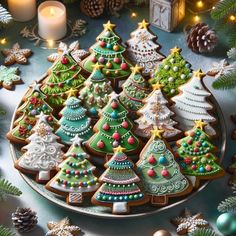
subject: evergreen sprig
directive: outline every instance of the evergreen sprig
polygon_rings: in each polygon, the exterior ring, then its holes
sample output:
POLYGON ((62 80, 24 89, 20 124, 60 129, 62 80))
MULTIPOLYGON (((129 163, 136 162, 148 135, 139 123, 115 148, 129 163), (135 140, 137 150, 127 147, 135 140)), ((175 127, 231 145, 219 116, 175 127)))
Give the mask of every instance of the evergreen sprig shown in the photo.
POLYGON ((236 46, 235 48, 231 48, 227 53, 228 58, 236 61, 236 46))
POLYGON ((214 81, 212 85, 214 89, 223 89, 223 90, 235 88, 236 86, 236 70, 234 70, 227 73, 228 74, 221 75, 218 79, 214 81))
POLYGON ((211 15, 214 20, 219 20, 226 17, 230 14, 236 11, 236 1, 234 0, 222 0, 224 1, 219 1, 215 6, 215 8, 211 11, 211 15))
POLYGON ((9 12, 0 4, 0 27, 6 25, 10 23, 13 19, 9 12))
POLYGON ((208 228, 200 228, 198 229, 193 232, 188 235, 190 236, 219 236, 219 235, 215 233, 212 229, 208 228))
POLYGON ((15 235, 10 229, 6 228, 4 228, 4 227, 0 225, 0 235, 3 236, 15 236, 15 235))
POLYGON ((0 179, 0 200, 4 200, 7 196, 7 195, 20 196, 22 193, 18 188, 14 186, 8 181, 4 179, 0 179))

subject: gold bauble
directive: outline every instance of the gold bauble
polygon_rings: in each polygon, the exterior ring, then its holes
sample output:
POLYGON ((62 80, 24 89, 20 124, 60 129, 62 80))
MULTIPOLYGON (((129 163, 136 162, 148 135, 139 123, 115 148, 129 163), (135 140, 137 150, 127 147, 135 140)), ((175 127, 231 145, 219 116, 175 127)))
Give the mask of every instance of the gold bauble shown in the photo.
POLYGON ((106 68, 111 69, 112 67, 112 63, 111 62, 107 62, 106 64, 106 68))
POLYGON ((114 45, 113 48, 114 51, 119 51, 120 49, 119 45, 114 45))
POLYGON ((117 69, 115 72, 116 75, 119 75, 119 71, 117 69))
POLYGON ((171 236, 171 235, 168 231, 164 230, 160 230, 156 231, 153 235, 154 236, 171 236))
POLYGON ((108 75, 110 75, 110 71, 106 71, 106 75, 110 76, 108 75))

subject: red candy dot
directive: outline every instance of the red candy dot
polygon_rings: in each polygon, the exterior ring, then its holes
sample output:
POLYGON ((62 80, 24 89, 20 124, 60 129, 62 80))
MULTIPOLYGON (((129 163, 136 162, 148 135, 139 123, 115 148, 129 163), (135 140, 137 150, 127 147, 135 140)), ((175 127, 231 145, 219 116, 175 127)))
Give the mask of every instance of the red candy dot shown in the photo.
POLYGON ((189 134, 192 138, 193 137, 195 136, 195 132, 194 131, 190 131, 189 134))
POLYGON ((209 154, 208 152, 205 156, 207 157, 205 158, 210 158, 211 156, 210 152, 209 154))
POLYGON ((106 46, 106 42, 102 41, 100 41, 100 45, 101 47, 105 47, 106 46))
POLYGON ((134 137, 130 136, 128 139, 128 143, 131 145, 132 145, 136 142, 135 141, 134 137))
POLYGON ((163 177, 168 177, 169 175, 169 174, 168 170, 163 170, 162 169, 161 174, 163 177))
POLYGON ((86 175, 87 173, 87 171, 85 170, 83 170, 83 174, 86 175))
POLYGON ((64 57, 61 59, 61 63, 64 64, 68 64, 69 60, 65 57, 64 57))
POLYGON ((82 187, 83 187, 83 182, 79 182, 79 186, 82 187))
POLYGON ((75 69, 76 71, 76 66, 74 65, 73 64, 70 68, 70 70, 74 71, 75 69))
POLYGON ((102 128, 104 128, 102 129, 106 131, 110 129, 110 126, 106 123, 105 123, 102 128))
POLYGON ((66 170, 66 174, 70 174, 70 170, 66 170))
POLYGON ((118 107, 118 103, 116 102, 112 102, 111 105, 112 108, 115 109, 118 107))
POLYGON ((52 94, 53 97, 57 97, 57 94, 52 94))
POLYGON ((63 182, 64 185, 67 185, 67 181, 65 179, 63 182))
POLYGON ((199 148, 195 147, 197 148, 194 148, 194 152, 199 152, 199 148))
POLYGON ((122 63, 121 66, 122 71, 123 70, 127 70, 128 68, 128 64, 126 63, 122 63))
POLYGON ((188 157, 184 159, 184 161, 187 165, 191 164, 191 158, 188 157))
POLYGON ((193 165, 191 166, 192 170, 196 170, 197 168, 197 166, 195 165, 193 165))
POLYGON ((53 120, 52 116, 49 116, 48 119, 49 122, 53 121, 53 120))
POLYGON ((154 165, 156 162, 156 160, 154 156, 152 154, 148 159, 149 164, 150 164, 154 165))
POLYGON ((52 88, 55 86, 53 85, 55 84, 51 83, 48 85, 52 88))
POLYGON ((192 141, 194 140, 190 139, 186 142, 190 145, 194 142, 192 141))
POLYGON ((152 169, 154 168, 152 168, 148 170, 147 173, 149 177, 154 177, 156 174, 154 170, 152 169))
POLYGON ((104 142, 101 140, 99 142, 98 140, 97 146, 98 148, 103 149, 105 146, 104 142))
POLYGON ((114 60, 114 62, 118 64, 119 62, 120 64, 120 59, 117 57, 115 57, 114 60))
POLYGON ((97 61, 96 57, 92 57, 91 60, 93 63, 96 63, 97 61))
POLYGON ((121 138, 119 133, 117 132, 116 132, 112 135, 113 139, 117 140, 121 140, 119 139, 121 138))
POLYGON ((199 147, 203 144, 200 142, 196 142, 195 145, 197 147, 199 147))
POLYGON ((207 170, 205 171, 211 171, 212 169, 213 168, 209 165, 206 165, 205 169, 207 170))
POLYGON ((75 175, 79 175, 79 171, 77 169, 75 172, 75 175))
POLYGON ((122 122, 122 126, 123 128, 127 129, 129 125, 127 121, 123 121, 125 122, 122 122))
POLYGON ((63 83, 59 83, 58 86, 58 87, 62 88, 63 87, 63 83))

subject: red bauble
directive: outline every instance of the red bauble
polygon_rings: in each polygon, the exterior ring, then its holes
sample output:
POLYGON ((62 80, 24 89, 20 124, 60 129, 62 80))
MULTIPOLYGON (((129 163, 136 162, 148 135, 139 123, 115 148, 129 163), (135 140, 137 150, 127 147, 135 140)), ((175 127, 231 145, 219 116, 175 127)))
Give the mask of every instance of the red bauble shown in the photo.
POLYGON ((127 70, 128 68, 128 64, 126 63, 122 63, 121 66, 122 71, 123 70, 127 70))
POLYGON ((57 97, 57 94, 52 94, 52 97, 57 97))
POLYGON ((197 168, 197 166, 195 165, 193 165, 191 166, 192 170, 196 170, 197 168))
POLYGON ((99 142, 98 140, 97 146, 98 148, 103 149, 105 146, 104 142, 101 140, 99 142))
POLYGON ((194 152, 199 152, 199 148, 194 148, 194 152))
POLYGON ((116 58, 115 56, 114 61, 116 64, 120 63, 120 60, 117 56, 116 58))
POLYGON ((122 122, 122 126, 123 128, 127 129, 129 125, 127 121, 123 121, 125 122, 122 122))
POLYGON ((62 93, 61 96, 62 98, 66 98, 66 94, 64 93, 62 93))
POLYGON ((106 123, 102 126, 103 130, 108 131, 110 128, 110 126, 106 123))
POLYGON ((163 177, 168 177, 169 175, 169 171, 167 170, 163 170, 162 169, 161 174, 163 177))
POLYGON ((184 161, 187 165, 191 164, 192 161, 191 158, 187 157, 184 159, 184 161))
POLYGON ((207 157, 205 158, 210 158, 211 156, 210 152, 209 154, 208 152, 205 156, 207 157))
POLYGON ((154 165, 156 162, 156 160, 154 156, 152 154, 148 159, 149 164, 150 164, 154 165))
POLYGON ((198 141, 198 142, 195 143, 196 148, 197 147, 199 147, 203 144, 202 143, 198 141))
POLYGON ((92 57, 91 60, 93 63, 96 63, 97 61, 96 57, 92 57))
POLYGON ((64 57, 61 59, 61 63, 64 64, 68 64, 69 60, 65 57, 64 57))
POLYGON ((112 138, 116 140, 120 140, 121 137, 119 133, 118 132, 114 132, 116 133, 113 133, 112 138))
POLYGON ((147 173, 149 177, 153 177, 157 174, 156 173, 153 168, 152 168, 148 170, 147 173))
POLYGON ((50 116, 46 119, 50 122, 54 120, 53 119, 52 116, 50 116))
POLYGON ((58 87, 62 88, 63 87, 63 83, 59 83, 58 86, 58 87))
POLYGON ((53 85, 55 84, 51 83, 48 85, 52 88, 55 86, 53 85))
POLYGON ((66 170, 66 174, 70 174, 70 170, 66 170))
POLYGON ((190 131, 189 134, 192 138, 193 137, 195 136, 195 132, 194 131, 190 131))
POLYGON ((186 142, 190 145, 194 142, 192 141, 194 140, 190 139, 186 142))
POLYGON ((117 109, 118 105, 118 103, 114 101, 111 103, 111 107, 114 109, 117 109))
POLYGON ((76 66, 74 65, 73 64, 70 68, 70 70, 75 71, 76 70, 76 66))
POLYGON ((105 47, 106 46, 106 42, 102 41, 100 41, 100 45, 101 47, 105 47))
POLYGON ((134 137, 130 136, 128 139, 128 143, 131 145, 132 145, 136 142, 135 141, 134 137))

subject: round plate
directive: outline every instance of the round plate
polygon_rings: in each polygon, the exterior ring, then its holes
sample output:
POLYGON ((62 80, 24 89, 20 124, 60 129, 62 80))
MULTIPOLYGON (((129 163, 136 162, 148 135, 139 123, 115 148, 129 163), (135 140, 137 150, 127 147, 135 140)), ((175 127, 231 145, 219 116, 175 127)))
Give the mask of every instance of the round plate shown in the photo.
MULTIPOLYGON (((84 204, 81 206, 74 206, 68 205, 65 201, 65 199, 46 190, 43 185, 37 183, 32 179, 25 174, 21 174, 26 183, 30 185, 31 188, 47 199, 56 204, 64 208, 69 209, 75 212, 87 215, 90 215, 102 218, 131 218, 144 216, 156 213, 173 207, 182 203, 186 201, 205 188, 209 182, 209 181, 202 182, 201 186, 186 197, 178 197, 169 199, 169 205, 162 207, 158 208, 150 205, 151 204, 146 204, 141 206, 131 207, 131 211, 129 215, 113 215, 110 208, 106 207, 97 206, 91 205, 90 198, 86 198, 84 204)), ((222 112, 216 100, 212 97, 212 101, 216 109, 217 118, 219 123, 218 128, 219 128, 218 132, 219 136, 214 143, 218 148, 219 152, 217 154, 220 159, 220 162, 222 162, 224 156, 226 145, 226 128, 225 123, 222 112)), ((20 146, 10 144, 10 148, 12 156, 15 162, 22 154, 20 150, 20 146)), ((15 120, 15 112, 11 124, 11 129, 15 120)))

